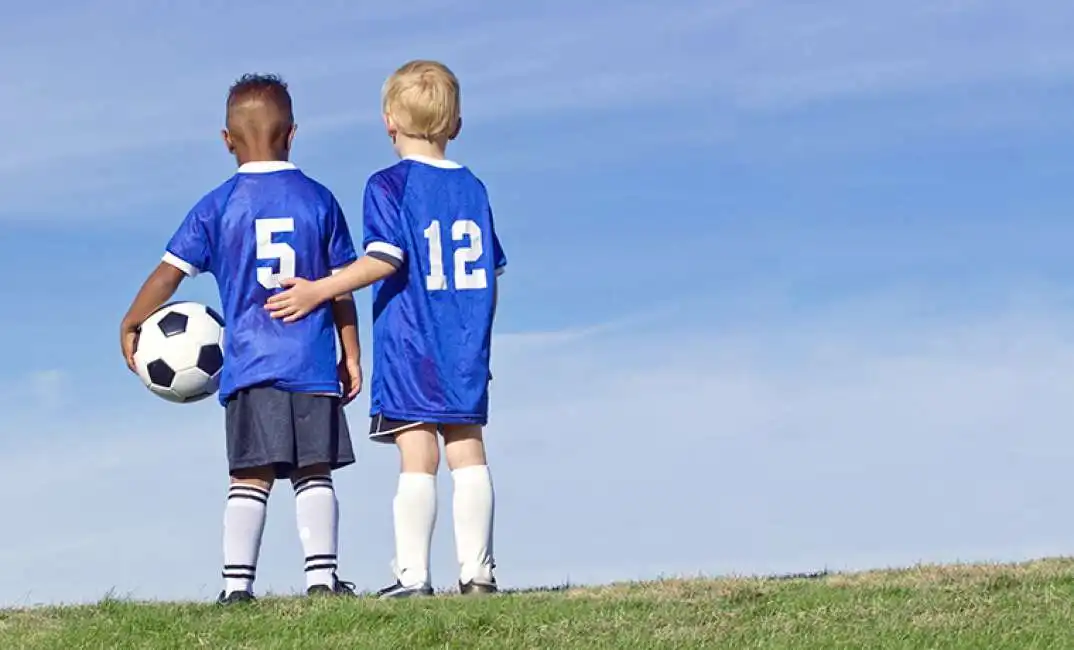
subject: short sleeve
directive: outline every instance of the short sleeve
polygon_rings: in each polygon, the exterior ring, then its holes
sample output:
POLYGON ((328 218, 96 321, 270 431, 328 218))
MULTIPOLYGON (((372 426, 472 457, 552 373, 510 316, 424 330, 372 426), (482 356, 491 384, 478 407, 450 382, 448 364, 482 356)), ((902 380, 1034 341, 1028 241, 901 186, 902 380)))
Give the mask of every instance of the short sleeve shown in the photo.
POLYGON ((404 250, 402 234, 400 230, 400 202, 398 197, 375 176, 367 183, 363 203, 363 247, 366 254, 381 259, 398 267, 404 260, 404 250))
POLYGON ((175 267, 191 278, 199 273, 209 270, 211 262, 210 245, 207 224, 207 216, 200 204, 189 212, 168 243, 162 261, 175 267))
POLYGON ((329 269, 334 272, 348 265, 357 259, 357 255, 349 228, 343 210, 333 195, 328 209, 326 229, 327 242, 327 257, 329 269))
POLYGON ((507 263, 507 258, 500 241, 493 222, 490 209, 490 224, 492 227, 492 244, 493 264, 496 275, 500 275, 505 271, 507 263))

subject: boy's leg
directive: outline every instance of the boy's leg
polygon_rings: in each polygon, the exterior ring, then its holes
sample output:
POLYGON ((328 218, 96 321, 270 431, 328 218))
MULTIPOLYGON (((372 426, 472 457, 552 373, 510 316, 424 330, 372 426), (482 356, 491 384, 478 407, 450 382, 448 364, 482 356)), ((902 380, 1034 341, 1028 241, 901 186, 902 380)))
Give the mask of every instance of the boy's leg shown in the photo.
POLYGON ((400 453, 401 471, 393 504, 396 552, 393 567, 398 582, 380 591, 382 598, 432 594, 430 572, 430 551, 437 510, 436 473, 439 462, 439 449, 435 424, 411 423, 405 429, 395 434, 394 439, 400 453))
POLYGON ((297 470, 291 475, 295 494, 297 526, 305 557, 306 584, 308 593, 333 593, 348 594, 354 592, 337 579, 338 559, 338 532, 339 510, 329 465, 322 463, 297 470))
POLYGON ((445 440, 445 454, 454 481, 453 512, 457 555, 460 566, 460 590, 464 593, 490 593, 496 591, 496 582, 493 573, 494 566, 493 549, 494 493, 480 425, 444 425, 442 429, 445 440))
POLYGON ((272 398, 273 388, 250 387, 239 391, 225 405, 226 444, 231 481, 224 521, 224 590, 219 598, 222 603, 232 603, 249 599, 255 577, 269 494, 273 481, 279 477, 279 463, 290 461, 289 451, 293 446, 287 432, 281 430, 287 417, 285 403, 276 404, 272 398))
POLYGON ((222 604, 251 600, 262 537, 265 523, 267 504, 274 477, 274 467, 268 467, 232 470, 224 517, 223 554, 223 569, 224 587, 219 599, 222 604))
POLYGON ((338 397, 325 395, 296 393, 290 396, 296 454, 295 469, 290 473, 295 493, 297 526, 305 557, 305 571, 308 594, 326 594, 353 595, 352 586, 339 580, 337 576, 338 560, 339 508, 332 477, 332 471, 354 463, 355 459, 346 418, 338 397))

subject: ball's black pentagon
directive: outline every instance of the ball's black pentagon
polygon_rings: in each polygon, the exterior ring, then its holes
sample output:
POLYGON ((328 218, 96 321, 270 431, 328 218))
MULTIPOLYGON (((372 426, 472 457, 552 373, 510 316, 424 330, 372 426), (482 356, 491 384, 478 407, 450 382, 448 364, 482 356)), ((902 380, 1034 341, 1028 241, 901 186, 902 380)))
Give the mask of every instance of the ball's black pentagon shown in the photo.
POLYGON ((200 350, 197 362, 197 368, 211 377, 215 375, 222 367, 223 363, 223 352, 218 344, 203 345, 200 350))
POLYGON ((208 314, 220 327, 224 327, 224 320, 220 314, 210 307, 206 306, 206 310, 208 314))
POLYGON ((170 387, 175 376, 175 371, 164 361, 159 359, 152 362, 147 365, 147 371, 151 382, 155 385, 167 388, 170 387))
POLYGON ((166 338, 180 334, 186 331, 188 321, 188 317, 184 314, 172 311, 168 313, 159 321, 158 326, 166 338))

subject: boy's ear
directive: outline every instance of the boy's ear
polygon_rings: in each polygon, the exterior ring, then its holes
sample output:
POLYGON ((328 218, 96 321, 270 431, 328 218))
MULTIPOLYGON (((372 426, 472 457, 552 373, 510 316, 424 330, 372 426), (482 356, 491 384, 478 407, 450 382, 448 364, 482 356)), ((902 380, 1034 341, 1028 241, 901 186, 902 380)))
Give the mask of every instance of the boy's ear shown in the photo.
POLYGON ((456 139, 461 131, 462 125, 462 120, 461 115, 458 120, 455 128, 451 135, 449 136, 449 140, 452 140, 456 139))
POLYGON ((293 123, 290 129, 287 140, 287 149, 290 153, 292 146, 293 140, 297 130, 297 123, 293 123))
POLYGON ((235 151, 235 146, 233 141, 227 129, 222 129, 221 134, 223 140, 229 152, 233 154, 235 151))
POLYGON ((386 113, 382 116, 386 131, 390 138, 394 141, 396 137, 397 133, 397 128, 394 123, 394 122, 389 114, 386 113))

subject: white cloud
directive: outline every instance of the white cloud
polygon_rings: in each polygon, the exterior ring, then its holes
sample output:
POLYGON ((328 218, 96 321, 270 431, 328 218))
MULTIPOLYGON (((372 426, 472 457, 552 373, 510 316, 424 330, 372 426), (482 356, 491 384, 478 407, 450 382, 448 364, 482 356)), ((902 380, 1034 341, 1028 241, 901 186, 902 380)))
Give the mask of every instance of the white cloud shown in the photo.
MULTIPOLYGON (((636 2, 579 6, 565 3, 506 9, 492 3, 444 12, 427 3, 354 12, 339 4, 289 17, 289 29, 303 48, 283 47, 263 55, 256 11, 235 8, 248 28, 235 33, 227 16, 190 6, 135 8, 127 3, 107 3, 89 13, 64 11, 1 30, 0 54, 14 63, 0 100, 0 120, 17 126, 0 161, 0 187, 6 190, 8 219, 40 210, 38 188, 54 182, 58 163, 86 167, 67 179, 72 205, 95 191, 118 193, 124 184, 109 179, 143 178, 148 155, 210 140, 222 119, 223 89, 238 74, 248 70, 281 71, 295 84, 300 120, 313 135, 375 120, 380 82, 393 67, 414 56, 435 56, 449 61, 463 76, 467 116, 474 122, 530 119, 534 116, 627 113, 643 109, 683 110, 719 130, 758 112, 785 111, 837 99, 933 94, 957 101, 968 89, 1060 84, 1074 76, 1074 49, 1067 38, 1074 14, 1066 4, 1052 1, 1014 4, 991 0, 969 3, 858 3, 841 0, 803 6, 789 2, 679 2, 658 5, 636 2)), ((270 4, 259 7, 265 21, 278 20, 270 4)), ((973 113, 990 115, 986 100, 973 113)), ((655 122, 649 130, 674 131, 655 122)))
POLYGON ((0 424, 9 415, 11 410, 31 410, 49 413, 59 410, 66 402, 72 388, 69 373, 61 369, 46 369, 34 371, 20 378, 0 382, 0 407, 7 413, 0 413, 0 424))
POLYGON ((63 406, 65 395, 69 389, 67 373, 61 370, 52 369, 35 373, 30 377, 30 387, 36 401, 43 409, 54 410, 63 406))
MULTIPOLYGON (((1067 469, 1074 455, 1068 432, 1074 409, 1067 385, 1074 368, 1074 316, 1047 301, 993 312, 954 312, 896 295, 804 315, 778 310, 762 319, 723 327, 669 316, 563 335, 504 335, 497 337, 489 443, 499 502, 497 551, 506 585, 651 577, 661 573, 755 572, 868 566, 962 559, 1008 559, 1063 551, 1074 530, 1066 515, 1067 469)), ((20 523, 0 556, 0 602, 93 599, 111 588, 142 597, 211 597, 217 589, 220 513, 225 483, 221 414, 215 405, 179 407, 145 398, 121 414, 42 419, 32 442, 5 440, 0 470, 35 498, 13 502, 5 516, 20 523), (47 573, 27 556, 50 563, 47 573)), ((364 405, 349 411, 362 456, 358 466, 340 473, 344 576, 372 589, 389 576, 391 503, 397 463, 393 449, 362 442, 364 405)), ((273 496, 260 588, 297 589, 301 576, 289 489, 273 496)), ((441 477, 441 525, 436 538, 434 578, 445 587, 452 582, 449 479, 441 477)))

